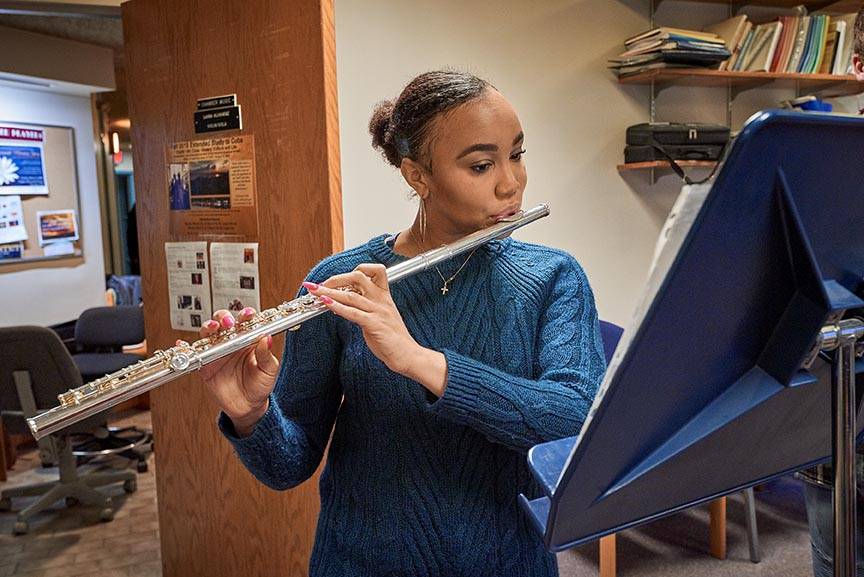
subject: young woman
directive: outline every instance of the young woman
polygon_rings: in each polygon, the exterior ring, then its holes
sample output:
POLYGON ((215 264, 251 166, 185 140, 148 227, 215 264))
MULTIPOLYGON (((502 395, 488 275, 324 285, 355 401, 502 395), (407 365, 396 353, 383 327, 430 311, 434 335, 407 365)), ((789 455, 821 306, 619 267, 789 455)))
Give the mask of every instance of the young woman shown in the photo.
MULTIPOLYGON (((420 208, 412 225, 396 235, 381 234, 362 245, 327 258, 312 269, 302 290, 317 296, 332 310, 288 333, 281 365, 269 351, 273 338, 262 339, 255 347, 204 367, 200 373, 223 411, 218 424, 247 468, 262 482, 275 489, 291 489, 310 477, 318 466, 332 432, 326 466, 320 478, 321 509, 310 570, 312 577, 409 576, 536 577, 557 575, 557 564, 518 507, 517 494, 540 495, 526 464, 526 450, 538 443, 577 434, 588 412, 605 368, 593 295, 580 265, 566 252, 505 238, 388 287, 385 267, 467 235, 519 210, 527 179, 521 125, 513 107, 493 86, 469 74, 436 70, 413 79, 394 102, 379 103, 370 122, 373 143, 419 196, 420 208)), ((218 311, 201 331, 202 337, 235 324, 228 311, 218 311)), ((240 316, 241 322, 255 312, 247 308, 240 316)))

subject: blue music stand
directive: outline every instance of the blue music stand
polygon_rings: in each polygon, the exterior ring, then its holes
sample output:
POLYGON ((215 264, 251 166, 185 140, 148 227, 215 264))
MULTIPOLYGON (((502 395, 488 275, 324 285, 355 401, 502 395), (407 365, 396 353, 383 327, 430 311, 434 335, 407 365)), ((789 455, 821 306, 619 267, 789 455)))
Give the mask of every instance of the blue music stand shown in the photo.
POLYGON ((854 457, 855 405, 854 389, 856 340, 864 335, 864 322, 840 319, 849 311, 864 307, 861 296, 864 278, 864 118, 773 110, 754 116, 738 136, 712 186, 682 209, 694 212, 690 222, 676 226, 654 272, 645 298, 613 358, 598 397, 579 436, 538 445, 529 452, 529 464, 546 496, 519 499, 551 551, 560 551, 829 459, 834 451, 841 497, 835 501, 839 534, 835 533, 836 566, 854 576, 854 457), (832 435, 832 413, 837 424, 832 435))

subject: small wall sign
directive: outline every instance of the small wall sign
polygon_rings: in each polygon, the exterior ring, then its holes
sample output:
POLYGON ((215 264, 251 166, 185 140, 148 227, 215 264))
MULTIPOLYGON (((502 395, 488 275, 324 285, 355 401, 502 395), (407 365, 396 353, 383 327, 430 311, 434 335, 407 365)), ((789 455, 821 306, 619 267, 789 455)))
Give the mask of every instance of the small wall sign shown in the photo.
POLYGON ((194 114, 194 125, 196 133, 203 133, 242 129, 242 118, 240 105, 236 104, 236 95, 230 95, 206 98, 197 100, 197 109, 194 114))

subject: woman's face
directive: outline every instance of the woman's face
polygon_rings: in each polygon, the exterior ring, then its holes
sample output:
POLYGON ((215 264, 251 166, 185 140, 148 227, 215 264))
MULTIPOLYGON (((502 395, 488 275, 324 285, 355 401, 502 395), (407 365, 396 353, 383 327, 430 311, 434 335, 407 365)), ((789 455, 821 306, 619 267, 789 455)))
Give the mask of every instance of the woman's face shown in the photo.
POLYGON ((489 87, 481 97, 456 107, 435 119, 430 131, 429 156, 431 171, 426 174, 427 189, 426 208, 434 224, 445 227, 447 233, 466 234, 491 225, 501 218, 511 215, 521 208, 523 192, 527 183, 527 173, 523 158, 523 131, 516 112, 507 100, 496 90, 489 87))

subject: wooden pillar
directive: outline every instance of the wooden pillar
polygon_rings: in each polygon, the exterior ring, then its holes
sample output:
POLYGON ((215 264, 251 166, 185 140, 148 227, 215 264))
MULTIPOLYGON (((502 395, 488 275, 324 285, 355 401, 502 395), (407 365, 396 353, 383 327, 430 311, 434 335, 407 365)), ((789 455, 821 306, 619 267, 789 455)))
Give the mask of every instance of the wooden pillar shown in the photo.
MULTIPOLYGON (((171 330, 164 242, 179 239, 169 234, 166 150, 171 143, 218 136, 254 135, 256 172, 261 307, 272 307, 293 296, 309 269, 322 258, 343 248, 335 69, 333 1, 275 2, 132 0, 122 6, 137 202, 138 228, 147 342, 151 351, 173 345, 176 338, 192 339, 195 334, 171 330), (243 114, 243 130, 205 135, 194 134, 193 117, 197 99, 235 93, 243 114)), ((164 576, 306 575, 318 511, 317 474, 297 489, 281 493, 268 490, 244 469, 216 428, 217 411, 194 374, 154 390, 151 398, 155 446, 158 506, 164 576)), ((284 339, 274 340, 274 351, 279 355, 284 339)))

